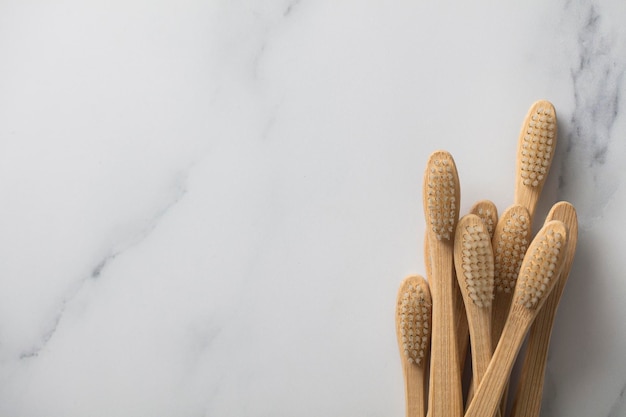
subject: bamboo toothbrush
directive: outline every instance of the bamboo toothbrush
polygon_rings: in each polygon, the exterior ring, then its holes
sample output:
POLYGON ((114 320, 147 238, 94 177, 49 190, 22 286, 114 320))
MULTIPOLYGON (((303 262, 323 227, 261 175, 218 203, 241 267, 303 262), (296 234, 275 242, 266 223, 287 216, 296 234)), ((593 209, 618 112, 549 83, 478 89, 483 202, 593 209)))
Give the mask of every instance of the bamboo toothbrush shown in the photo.
POLYGON ((473 378, 473 384, 478 385, 489 364, 493 351, 491 337, 491 308, 494 286, 494 262, 490 236, 486 225, 481 218, 473 214, 468 214, 459 220, 455 237, 455 258, 456 274, 466 310, 470 336, 471 346, 473 378))
POLYGON ((560 202, 553 206, 547 217, 546 221, 553 220, 561 220, 568 228, 569 243, 564 254, 563 267, 555 287, 537 316, 530 330, 526 352, 522 368, 521 376, 512 410, 511 417, 534 417, 539 416, 541 405, 546 365, 551 332, 553 326, 558 304, 566 284, 572 264, 576 248, 578 228, 577 216, 574 208, 569 202, 560 202))
MULTIPOLYGON (((489 200, 481 200, 474 204, 470 210, 470 214, 474 214, 481 218, 486 227, 491 240, 492 239, 498 219, 497 208, 493 202, 489 200)), ((467 350, 469 343, 469 331, 466 316, 465 305, 462 301, 463 297, 461 296, 461 302, 459 302, 461 312, 464 322, 464 327, 459 326, 457 331, 460 338, 463 337, 465 338, 460 340, 460 354, 462 359, 461 366, 464 370, 464 367, 467 350)), ((467 400, 469 401, 473 396, 474 382, 470 381, 467 400)))
POLYGON ((486 226, 491 239, 492 238, 497 224, 498 218, 497 208, 493 202, 489 200, 481 200, 473 205, 469 213, 474 214, 481 218, 481 219, 486 226))
POLYGON ((432 304, 428 284, 423 277, 417 275, 405 278, 401 284, 397 297, 396 314, 396 330, 402 364, 405 386, 406 417, 425 417, 425 405, 426 371, 429 357, 432 304))
POLYGON ((524 259, 517 281, 512 305, 500 340, 488 367, 465 414, 465 417, 489 417, 494 415, 497 409, 516 357, 527 332, 538 312, 556 283, 563 261, 568 239, 566 226, 560 221, 554 220, 546 223, 529 246, 528 252, 524 259))
POLYGON ((430 252, 429 256, 432 272, 429 283, 433 300, 432 339, 429 396, 429 417, 461 417, 463 413, 463 406, 457 337, 455 331, 456 320, 455 316, 456 282, 454 277, 453 246, 454 234, 458 217, 460 194, 457 170, 452 156, 447 151, 436 151, 429 157, 424 177, 423 197, 430 252))
MULTIPOLYGON (((493 235, 495 231, 496 225, 498 222, 498 210, 496 206, 492 201, 486 200, 481 200, 473 205, 469 212, 478 216, 484 223, 489 233, 489 239, 493 239, 493 235)), ((465 315, 465 303, 459 303, 462 317, 465 322, 465 328, 458 328, 459 333, 459 337, 463 337, 467 338, 469 335, 469 330, 467 326, 467 321, 465 315)), ((469 340, 465 340, 465 344, 461 343, 461 358, 465 358, 463 355, 467 352, 467 347, 469 340)))
MULTIPOLYGON (((505 210, 496 227, 492 242, 494 253, 494 271, 495 289, 492 310, 492 346, 495 350, 502 333, 509 311, 517 278, 530 240, 530 217, 526 208, 520 205, 513 205, 505 210)), ((500 411, 503 416, 506 410, 507 394, 508 390, 504 389, 500 411)))
POLYGON ((495 291, 492 312, 492 339, 494 349, 499 341, 510 307, 516 282, 530 239, 530 221, 528 210, 520 205, 513 205, 504 212, 496 227, 493 238, 495 291))
POLYGON ((516 169, 515 203, 525 206, 528 210, 532 221, 539 197, 552 161, 557 139, 557 122, 555 109, 551 103, 545 100, 539 100, 532 105, 523 123, 518 142, 516 169))
MULTIPOLYGON (((466 314, 465 304, 459 287, 457 287, 457 300, 455 309, 457 317, 457 321, 456 332, 458 336, 460 364, 462 370, 464 369, 467 350, 469 343, 469 329, 466 314)), ((470 214, 475 214, 482 220, 486 227, 491 239, 497 222, 497 209, 494 203, 488 200, 481 200, 473 205, 470 210, 470 214)))

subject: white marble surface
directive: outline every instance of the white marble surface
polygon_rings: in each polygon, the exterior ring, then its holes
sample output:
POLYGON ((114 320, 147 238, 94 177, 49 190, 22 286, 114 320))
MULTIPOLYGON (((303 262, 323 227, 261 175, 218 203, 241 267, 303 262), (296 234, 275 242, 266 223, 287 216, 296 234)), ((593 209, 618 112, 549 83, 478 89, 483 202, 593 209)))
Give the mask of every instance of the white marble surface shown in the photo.
POLYGON ((565 198, 577 206, 581 227, 577 258, 559 310, 548 369, 543 416, 626 416, 626 331, 626 296, 624 242, 626 100, 626 4, 622 1, 429 2, 319 1, 65 1, 3 0, 0 9, 0 416, 177 416, 401 416, 404 412, 402 379, 394 331, 393 307, 399 281, 408 273, 423 273, 421 181, 427 154, 440 147, 454 154, 461 178, 463 211, 482 198, 492 199, 501 211, 512 202, 517 133, 528 106, 539 97, 554 102, 559 116, 560 142, 538 214, 544 215, 553 202, 565 198))

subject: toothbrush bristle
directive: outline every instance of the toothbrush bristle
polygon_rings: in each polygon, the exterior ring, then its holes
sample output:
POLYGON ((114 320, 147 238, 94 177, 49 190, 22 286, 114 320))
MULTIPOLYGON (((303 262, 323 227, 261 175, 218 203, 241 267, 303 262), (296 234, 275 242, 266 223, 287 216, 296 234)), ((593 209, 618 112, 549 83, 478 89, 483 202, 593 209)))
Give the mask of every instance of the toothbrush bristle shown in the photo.
POLYGON ((556 137, 557 124, 556 123, 556 115, 553 107, 549 102, 543 101, 535 105, 528 116, 521 141, 520 171, 523 184, 532 187, 536 187, 542 184, 548 172, 553 154, 556 137))
POLYGON ((426 173, 425 190, 427 194, 427 216, 429 220, 429 227, 438 240, 444 239, 449 240, 453 237, 456 224, 458 217, 458 203, 457 199, 458 191, 458 178, 455 165, 451 155, 446 152, 437 152, 431 156, 426 173))
POLYGON ((462 232, 462 265, 464 280, 469 298, 471 298, 475 305, 481 308, 491 306, 493 297, 494 281, 494 269, 493 254, 490 241, 490 237, 484 224, 478 218, 476 221, 464 226, 462 232))
POLYGON ((567 241, 566 230, 562 222, 558 221, 551 221, 540 232, 532 243, 521 270, 516 290, 517 302, 529 309, 534 309, 542 300, 545 295, 550 291, 558 277, 564 247, 567 241))
POLYGON ((497 221, 497 209, 494 203, 488 200, 484 200, 477 203, 470 209, 470 213, 478 216, 482 220, 485 225, 490 236, 493 237, 493 236, 497 221))
POLYGON ((426 356, 430 346, 430 328, 432 307, 429 290, 425 281, 416 277, 410 277, 403 283, 398 300, 398 323, 400 334, 400 348, 408 363, 423 367, 426 360, 426 356))
POLYGON ((493 235, 493 230, 495 226, 493 219, 493 215, 492 211, 488 209, 480 208, 477 213, 477 214, 481 219, 485 225, 487 229, 487 232, 491 235, 493 235))
POLYGON ((495 270, 495 287, 497 292, 513 293, 521 265, 529 243, 530 219, 527 210, 521 206, 514 206, 503 214, 500 227, 498 230, 493 243, 495 270))

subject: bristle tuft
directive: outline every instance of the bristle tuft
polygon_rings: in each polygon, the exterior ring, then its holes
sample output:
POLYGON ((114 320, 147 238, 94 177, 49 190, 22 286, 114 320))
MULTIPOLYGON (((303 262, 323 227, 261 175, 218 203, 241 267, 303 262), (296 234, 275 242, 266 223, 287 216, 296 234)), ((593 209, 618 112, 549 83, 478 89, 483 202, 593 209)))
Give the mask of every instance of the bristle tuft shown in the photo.
POLYGON ((485 226, 482 222, 465 226, 462 232, 462 267, 465 280, 465 286, 468 295, 477 307, 490 307, 493 299, 494 281, 494 266, 492 249, 490 242, 490 237, 485 226))
POLYGON ((534 309, 540 302, 546 293, 549 292, 558 276, 558 270, 559 260, 565 240, 565 235, 549 227, 539 238, 539 241, 533 244, 520 276, 516 295, 518 302, 527 308, 534 309))
POLYGON ((402 289, 398 307, 401 350, 409 363, 422 367, 426 359, 426 355, 428 351, 430 342, 430 337, 431 305, 429 296, 420 284, 415 282, 410 282, 402 289))
POLYGON ((530 220, 527 214, 519 213, 512 210, 503 215, 503 225, 497 236, 494 237, 495 288, 497 292, 512 293, 515 287, 516 282, 523 259, 529 244, 530 220))
POLYGON ((479 208, 476 214, 479 216, 485 225, 490 236, 492 236, 494 231, 495 226, 493 218, 494 216, 492 209, 482 208, 483 207, 479 208))
POLYGON ((444 239, 449 240, 453 237, 458 212, 457 208, 459 203, 456 201, 457 189, 456 169, 453 165, 453 161, 443 158, 439 159, 433 159, 427 172, 427 200, 428 216, 430 228, 438 240, 444 239))
POLYGON ((529 117, 522 137, 520 163, 521 161, 520 170, 523 184, 532 187, 536 187, 543 183, 548 171, 553 154, 556 136, 556 115, 552 107, 547 105, 545 107, 539 106, 529 117))

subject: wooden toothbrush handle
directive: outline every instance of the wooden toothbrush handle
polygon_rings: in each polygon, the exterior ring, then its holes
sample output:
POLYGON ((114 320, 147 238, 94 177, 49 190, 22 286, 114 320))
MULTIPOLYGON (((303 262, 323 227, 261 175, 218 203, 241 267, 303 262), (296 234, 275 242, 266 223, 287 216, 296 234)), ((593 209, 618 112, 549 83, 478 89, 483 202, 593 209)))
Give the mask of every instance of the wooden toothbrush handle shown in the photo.
MULTIPOLYGON (((469 345, 469 328, 463 298, 458 285, 455 288, 455 298, 454 302, 455 308, 455 333, 457 336, 460 372, 463 373, 469 345)), ((424 256, 428 280, 432 280, 432 270, 430 250, 429 239, 428 233, 426 232, 424 242, 424 256)))
POLYGON ((515 314, 511 314, 506 324, 500 341, 480 384, 476 390, 473 398, 465 414, 465 417, 491 417, 495 415, 500 403, 503 392, 510 375, 514 362, 529 326, 529 320, 525 320, 515 314))
MULTIPOLYGON (((512 301, 512 294, 508 294, 504 292, 497 294, 493 301, 493 311, 499 312, 492 316, 492 341, 494 350, 500 339, 508 314, 507 314, 512 301)), ((500 414, 505 416, 508 397, 509 384, 508 381, 504 388, 500 406, 500 414)))
POLYGON ((510 417, 538 417, 540 412, 544 383, 544 379, 551 333, 561 293, 552 291, 544 305, 539 312, 529 332, 529 337, 522 367, 519 384, 517 388, 510 417))
POLYGON ((412 364, 407 363, 404 368, 405 376, 405 389, 406 411, 406 417, 424 417, 425 413, 425 394, 424 373, 424 369, 412 364))
POLYGON ((454 268, 452 252, 451 248, 443 247, 446 243, 436 242, 431 238, 430 242, 432 269, 432 279, 430 283, 433 306, 430 381, 428 410, 429 417, 463 417, 463 406, 461 382, 461 370, 459 362, 455 315, 456 279, 453 273, 454 268))

